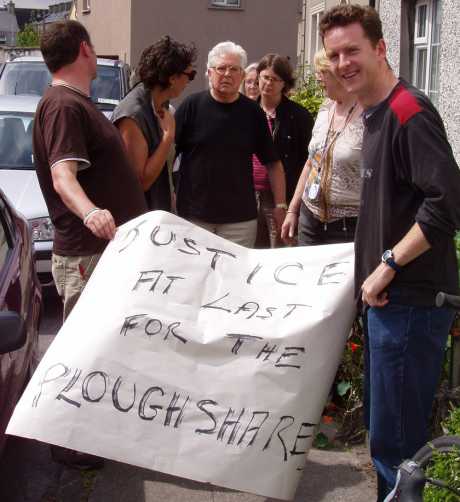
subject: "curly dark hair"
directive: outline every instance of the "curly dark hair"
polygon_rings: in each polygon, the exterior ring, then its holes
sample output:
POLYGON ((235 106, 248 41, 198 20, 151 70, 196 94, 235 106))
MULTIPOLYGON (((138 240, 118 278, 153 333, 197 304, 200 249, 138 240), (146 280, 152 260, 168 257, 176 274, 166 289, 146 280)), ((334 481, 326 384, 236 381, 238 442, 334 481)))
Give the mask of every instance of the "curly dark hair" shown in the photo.
POLYGON ((52 23, 43 33, 40 40, 40 48, 45 62, 50 72, 54 73, 63 67, 74 62, 78 57, 81 43, 84 42, 91 46, 91 42, 88 32, 82 24, 74 20, 66 20, 52 23))
POLYGON ((294 76, 294 71, 289 59, 289 57, 281 56, 281 55, 272 53, 264 56, 259 62, 257 68, 257 73, 260 74, 264 70, 268 68, 274 70, 272 71, 281 78, 285 84, 283 89, 283 93, 286 93, 294 87, 296 80, 294 76))
POLYGON ((169 78, 174 75, 181 73, 196 60, 197 54, 196 47, 192 44, 188 46, 174 40, 168 36, 164 36, 158 41, 144 50, 141 55, 140 61, 137 68, 137 74, 147 89, 152 89, 156 86, 166 89, 170 85, 169 78))
POLYGON ((366 36, 370 41, 374 48, 383 37, 382 26, 380 18, 376 10, 372 7, 356 5, 341 5, 333 7, 326 12, 321 19, 319 26, 319 31, 323 41, 327 32, 333 28, 338 27, 344 27, 356 23, 360 24, 366 36))

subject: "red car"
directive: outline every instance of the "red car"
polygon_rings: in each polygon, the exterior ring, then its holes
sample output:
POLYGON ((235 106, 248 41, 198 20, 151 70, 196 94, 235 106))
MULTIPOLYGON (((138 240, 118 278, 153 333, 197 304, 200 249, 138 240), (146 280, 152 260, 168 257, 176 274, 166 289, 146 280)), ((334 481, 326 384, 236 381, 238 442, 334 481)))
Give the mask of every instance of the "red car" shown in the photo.
POLYGON ((0 189, 0 454, 5 444, 5 430, 14 408, 22 392, 36 365, 38 354, 38 329, 40 317, 42 296, 39 282, 35 271, 30 233, 26 220, 15 211, 0 189))

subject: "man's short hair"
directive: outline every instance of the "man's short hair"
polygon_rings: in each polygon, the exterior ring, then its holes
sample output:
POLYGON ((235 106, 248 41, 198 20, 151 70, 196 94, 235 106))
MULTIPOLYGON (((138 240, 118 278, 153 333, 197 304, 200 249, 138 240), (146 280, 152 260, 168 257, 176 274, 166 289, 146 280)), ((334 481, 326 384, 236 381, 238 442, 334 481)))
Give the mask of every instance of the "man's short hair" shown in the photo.
POLYGON ((208 54, 207 69, 214 67, 218 59, 228 54, 234 54, 238 56, 240 60, 240 65, 243 70, 247 65, 247 54, 245 50, 239 45, 231 41, 225 41, 218 44, 212 48, 208 54))
POLYGON ((45 62, 50 72, 54 73, 63 67, 74 62, 78 58, 81 43, 85 42, 89 45, 91 45, 89 34, 83 25, 77 21, 71 20, 66 20, 53 23, 45 30, 41 37, 40 44, 40 48, 45 62))
POLYGON ((328 31, 336 27, 344 27, 356 23, 360 24, 366 36, 370 41, 374 48, 383 37, 382 26, 380 18, 376 10, 372 7, 356 5, 338 5, 326 11, 320 22, 319 29, 323 42, 325 36, 328 31))
POLYGON ((294 71, 292 66, 288 57, 277 54, 266 54, 259 62, 257 68, 257 73, 259 74, 266 69, 270 69, 283 80, 284 84, 283 92, 287 92, 293 88, 295 84, 296 80, 294 76, 294 71))
POLYGON ((137 75, 147 89, 152 89, 156 86, 160 86, 161 89, 166 89, 170 84, 169 79, 174 75, 180 74, 186 70, 196 59, 197 55, 197 51, 194 45, 187 46, 174 40, 168 36, 165 36, 158 41, 144 50, 141 55, 137 70, 137 75))

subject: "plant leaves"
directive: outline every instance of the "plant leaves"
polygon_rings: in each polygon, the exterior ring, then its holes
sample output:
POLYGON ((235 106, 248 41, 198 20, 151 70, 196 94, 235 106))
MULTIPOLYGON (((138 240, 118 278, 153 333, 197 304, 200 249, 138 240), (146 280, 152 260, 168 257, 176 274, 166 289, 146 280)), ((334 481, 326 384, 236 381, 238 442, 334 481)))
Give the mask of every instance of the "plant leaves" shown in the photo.
POLYGON ((347 381, 342 381, 337 384, 337 391, 340 397, 343 397, 351 388, 351 383, 347 381))

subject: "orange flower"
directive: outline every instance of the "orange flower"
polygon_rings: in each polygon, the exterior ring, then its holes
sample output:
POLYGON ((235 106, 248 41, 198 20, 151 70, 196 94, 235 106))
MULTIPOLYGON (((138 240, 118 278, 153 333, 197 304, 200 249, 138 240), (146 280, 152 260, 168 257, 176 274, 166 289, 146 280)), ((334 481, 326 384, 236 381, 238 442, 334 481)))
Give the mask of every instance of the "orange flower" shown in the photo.
POLYGON ((323 423, 328 424, 334 423, 333 422, 333 417, 327 415, 323 415, 322 418, 323 423))
POLYGON ((349 347, 352 352, 355 352, 360 346, 360 345, 353 342, 349 342, 349 347))

